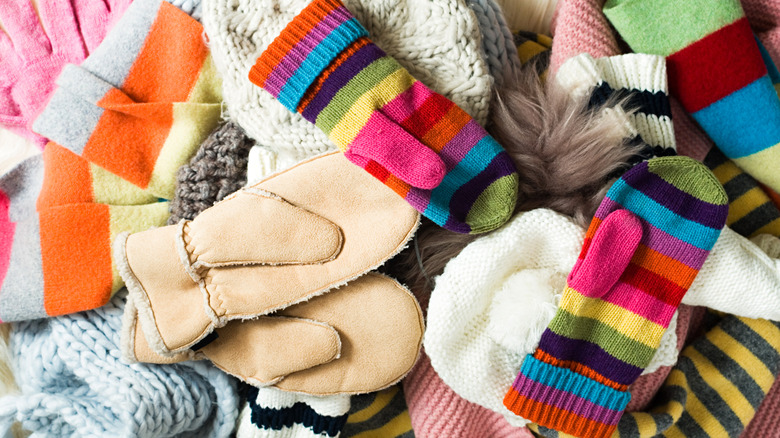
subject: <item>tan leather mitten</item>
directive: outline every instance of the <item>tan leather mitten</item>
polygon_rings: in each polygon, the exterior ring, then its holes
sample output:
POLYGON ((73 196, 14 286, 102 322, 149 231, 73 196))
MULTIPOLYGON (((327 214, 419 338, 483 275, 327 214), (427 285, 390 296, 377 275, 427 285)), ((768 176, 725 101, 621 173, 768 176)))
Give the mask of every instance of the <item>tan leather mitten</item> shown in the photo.
POLYGON ((310 159, 238 192, 204 211, 194 220, 129 235, 120 235, 115 242, 117 263, 138 313, 138 321, 152 350, 166 357, 187 350, 217 328, 222 327, 230 320, 254 318, 312 298, 376 268, 405 247, 419 224, 419 214, 380 182, 353 165, 339 153, 335 152, 310 159))
POLYGON ((125 313, 122 344, 123 354, 127 360, 154 363, 173 363, 191 359, 209 359, 219 368, 255 386, 274 385, 283 390, 318 395, 372 392, 394 384, 406 375, 414 364, 419 353, 424 328, 422 314, 418 303, 408 290, 391 278, 375 273, 369 273, 336 290, 269 315, 243 321, 233 321, 216 331, 219 337, 196 351, 188 350, 172 357, 160 356, 150 349, 140 325, 136 324, 137 312, 129 300, 125 313))

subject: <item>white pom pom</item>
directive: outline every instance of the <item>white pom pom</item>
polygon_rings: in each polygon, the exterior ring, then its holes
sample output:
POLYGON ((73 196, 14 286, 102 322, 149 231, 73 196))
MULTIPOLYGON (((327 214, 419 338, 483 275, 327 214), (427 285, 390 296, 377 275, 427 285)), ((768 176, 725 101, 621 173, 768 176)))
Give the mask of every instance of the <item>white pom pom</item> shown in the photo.
POLYGON ((490 311, 488 327, 488 331, 492 339, 499 344, 516 353, 531 353, 536 347, 545 328, 555 315, 560 294, 565 283, 565 277, 551 269, 526 269, 509 276, 494 297, 490 311))

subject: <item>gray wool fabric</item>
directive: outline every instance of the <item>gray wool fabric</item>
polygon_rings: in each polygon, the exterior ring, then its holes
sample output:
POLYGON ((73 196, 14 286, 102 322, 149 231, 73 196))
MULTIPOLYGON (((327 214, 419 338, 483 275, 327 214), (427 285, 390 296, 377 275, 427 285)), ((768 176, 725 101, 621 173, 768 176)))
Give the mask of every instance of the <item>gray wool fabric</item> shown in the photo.
POLYGON ((178 170, 175 196, 171 203, 171 216, 167 222, 173 225, 183 219, 192 220, 201 212, 245 185, 247 180, 247 165, 249 149, 256 143, 249 138, 241 127, 232 121, 228 121, 213 131, 201 145, 196 154, 187 165, 183 166, 178 170))

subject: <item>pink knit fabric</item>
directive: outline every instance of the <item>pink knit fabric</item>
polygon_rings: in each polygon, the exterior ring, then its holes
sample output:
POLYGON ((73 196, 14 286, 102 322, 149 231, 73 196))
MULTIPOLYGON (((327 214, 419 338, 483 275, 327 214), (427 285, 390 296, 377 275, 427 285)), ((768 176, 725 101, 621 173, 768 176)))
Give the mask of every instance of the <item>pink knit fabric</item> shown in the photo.
POLYGON ((675 134, 675 140, 678 154, 690 157, 702 162, 708 152, 714 147, 714 143, 702 130, 698 125, 675 98, 670 96, 671 111, 675 134))
POLYGON ((416 365, 403 381, 403 386, 413 429, 416 437, 421 438, 457 437, 532 438, 533 434, 525 427, 520 428, 511 426, 502 415, 463 399, 441 380, 430 364, 430 360, 423 351, 416 365))
POLYGON ((780 438, 780 379, 777 379, 760 406, 755 416, 740 436, 742 438, 780 438))
POLYGON ((621 54, 616 38, 602 10, 605 0, 559 0, 553 18, 551 29, 553 40, 550 62, 551 71, 556 72, 561 65, 568 59, 581 53, 587 52, 596 58, 621 54))
POLYGON ((780 3, 776 0, 742 0, 742 6, 753 30, 764 45, 776 64, 780 64, 780 3))

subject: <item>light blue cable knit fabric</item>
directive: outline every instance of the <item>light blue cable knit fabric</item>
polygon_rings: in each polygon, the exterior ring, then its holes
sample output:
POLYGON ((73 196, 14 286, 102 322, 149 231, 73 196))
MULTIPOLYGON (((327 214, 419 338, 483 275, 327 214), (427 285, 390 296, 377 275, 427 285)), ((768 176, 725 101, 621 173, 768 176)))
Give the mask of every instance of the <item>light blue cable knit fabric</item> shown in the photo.
POLYGON ((467 0, 467 4, 471 8, 478 20, 480 31, 482 35, 482 50, 488 65, 490 73, 494 77, 496 85, 502 85, 505 81, 510 80, 514 77, 521 65, 514 42, 513 36, 504 17, 501 7, 493 0, 467 0))
POLYGON ((201 0, 167 0, 168 2, 177 7, 195 19, 201 22, 202 13, 201 0))
POLYGON ((119 347, 121 323, 126 294, 123 289, 103 307, 94 310, 66 316, 15 323, 10 340, 14 358, 14 373, 22 394, 0 397, 0 425, 7 431, 13 421, 20 421, 24 429, 33 432, 33 436, 68 437, 228 437, 233 431, 238 413, 237 387, 235 380, 205 361, 166 365, 127 364, 121 361, 119 347))

